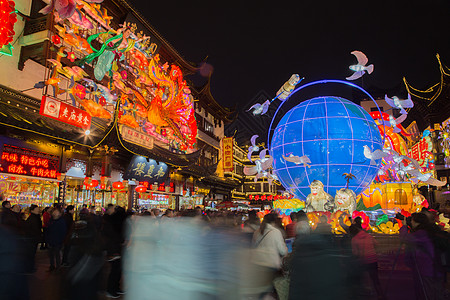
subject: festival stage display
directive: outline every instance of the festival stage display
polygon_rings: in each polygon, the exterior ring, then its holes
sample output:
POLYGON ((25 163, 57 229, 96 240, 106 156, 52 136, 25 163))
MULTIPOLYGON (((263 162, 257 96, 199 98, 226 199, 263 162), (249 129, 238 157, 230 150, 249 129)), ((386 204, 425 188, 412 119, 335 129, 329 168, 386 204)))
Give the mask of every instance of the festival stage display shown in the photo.
MULTIPOLYGON (((418 191, 417 186, 428 185, 441 186, 445 183, 434 178, 433 173, 434 164, 429 133, 425 132, 422 140, 410 150, 404 140, 410 136, 401 124, 407 117, 407 110, 414 105, 410 95, 406 98, 386 95, 385 100, 392 108, 400 110, 400 115, 395 118, 389 111, 376 111, 369 113, 358 105, 342 97, 323 95, 309 99, 302 99, 300 91, 306 87, 332 84, 345 85, 364 93, 378 106, 372 96, 357 84, 339 80, 325 80, 309 83, 295 87, 301 82, 295 73, 283 87, 290 85, 290 88, 281 89, 276 97, 261 104, 256 104, 250 109, 255 117, 265 113, 272 102, 277 99, 282 101, 275 113, 268 129, 267 149, 256 143, 257 135, 252 138, 248 156, 259 152, 259 159, 254 161, 255 165, 244 170, 246 175, 255 175, 256 179, 266 177, 271 181, 279 181, 294 198, 304 202, 302 209, 306 211, 312 228, 326 219, 335 234, 343 233, 350 224, 350 218, 361 217, 363 228, 381 234, 396 234, 404 223, 395 217, 399 212, 405 216, 429 206, 427 200, 418 191), (282 116, 277 115, 283 106, 288 102, 291 108, 282 116)), ((358 63, 349 67, 355 73, 346 80, 356 80, 366 74, 371 74, 374 68, 362 52, 353 51, 358 63)), ((284 219, 290 212, 300 210, 297 202, 288 207, 289 203, 278 204, 274 208, 283 214, 284 219)))

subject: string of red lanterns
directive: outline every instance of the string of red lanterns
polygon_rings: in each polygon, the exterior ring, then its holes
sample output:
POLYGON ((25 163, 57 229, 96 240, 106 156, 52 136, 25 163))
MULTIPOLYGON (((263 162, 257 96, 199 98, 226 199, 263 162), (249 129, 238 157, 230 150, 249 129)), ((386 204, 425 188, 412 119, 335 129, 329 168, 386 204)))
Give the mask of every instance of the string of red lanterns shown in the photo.
POLYGON ((288 196, 278 195, 272 196, 274 195, 261 195, 255 194, 257 195, 249 195, 249 199, 258 201, 259 200, 263 201, 267 200, 271 201, 275 200, 288 199, 292 199, 293 197, 292 193, 288 196))

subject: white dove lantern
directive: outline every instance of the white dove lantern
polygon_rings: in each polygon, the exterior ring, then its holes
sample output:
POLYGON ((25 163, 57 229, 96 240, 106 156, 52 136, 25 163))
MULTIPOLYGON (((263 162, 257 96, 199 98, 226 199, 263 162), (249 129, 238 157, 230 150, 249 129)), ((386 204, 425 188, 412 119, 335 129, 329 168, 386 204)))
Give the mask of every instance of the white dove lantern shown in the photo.
POLYGON ((251 163, 252 161, 251 157, 253 152, 255 152, 259 151, 259 147, 256 144, 256 139, 260 136, 258 135, 253 135, 250 140, 251 142, 251 146, 249 146, 248 150, 247 157, 251 163))
POLYGON ((411 108, 415 105, 414 104, 411 98, 410 94, 408 94, 408 98, 403 100, 400 99, 396 96, 389 98, 386 94, 385 96, 385 100, 387 104, 396 109, 400 109, 400 112, 402 115, 406 115, 407 113, 408 112, 404 109, 407 108, 411 108))
POLYGON ((350 53, 353 54, 357 59, 357 63, 358 64, 349 66, 350 71, 351 70, 355 72, 351 76, 346 78, 348 80, 355 80, 363 76, 366 71, 369 75, 373 72, 374 68, 373 64, 366 66, 368 62, 368 58, 367 57, 363 52, 359 51, 354 51, 350 53))
POLYGON ((258 115, 262 115, 266 113, 268 110, 270 105, 270 101, 268 100, 266 100, 263 104, 257 103, 250 107, 247 111, 247 112, 253 110, 252 113, 254 116, 258 115))
POLYGON ((372 165, 376 165, 377 164, 375 160, 378 160, 384 157, 386 157, 390 155, 386 153, 381 150, 378 149, 372 152, 368 146, 366 145, 364 145, 364 156, 368 159, 370 160, 370 164, 372 165))

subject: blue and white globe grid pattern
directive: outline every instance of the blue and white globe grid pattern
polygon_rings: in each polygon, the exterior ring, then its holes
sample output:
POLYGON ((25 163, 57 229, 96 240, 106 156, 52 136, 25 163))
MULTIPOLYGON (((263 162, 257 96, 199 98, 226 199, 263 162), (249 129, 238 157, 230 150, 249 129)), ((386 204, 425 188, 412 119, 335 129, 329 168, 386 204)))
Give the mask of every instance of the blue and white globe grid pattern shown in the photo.
POLYGON ((371 165, 369 160, 364 155, 364 144, 372 150, 382 149, 383 141, 379 131, 372 117, 361 107, 350 101, 343 98, 332 96, 314 98, 303 102, 289 110, 283 117, 275 129, 270 146, 270 152, 274 159, 273 167, 275 173, 285 188, 292 193, 299 199, 305 200, 310 193, 309 186, 313 180, 320 180, 324 185, 325 191, 335 197, 336 191, 346 186, 346 180, 343 173, 352 173, 356 178, 350 180, 349 187, 358 195, 369 186, 377 174, 380 160, 376 160, 377 165, 371 165), (299 156, 307 155, 311 161, 310 167, 285 161, 282 156, 286 157, 290 155, 299 156))

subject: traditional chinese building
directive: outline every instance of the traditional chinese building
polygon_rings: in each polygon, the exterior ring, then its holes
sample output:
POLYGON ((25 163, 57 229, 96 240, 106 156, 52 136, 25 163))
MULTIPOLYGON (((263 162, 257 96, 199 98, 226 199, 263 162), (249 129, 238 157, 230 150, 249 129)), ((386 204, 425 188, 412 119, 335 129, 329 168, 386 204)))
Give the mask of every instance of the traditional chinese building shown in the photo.
POLYGON ((18 13, 14 37, 8 45, 9 52, 1 50, 0 61, 3 70, 0 74, 0 150, 2 154, 0 164, 0 192, 4 198, 27 205, 34 203, 45 205, 58 201, 74 204, 87 203, 98 206, 113 203, 129 207, 140 205, 150 207, 179 208, 180 197, 189 192, 194 196, 197 183, 214 188, 223 195, 228 194, 233 184, 215 173, 221 149, 219 141, 223 134, 224 123, 229 122, 230 111, 220 106, 211 95, 209 83, 200 89, 189 86, 184 77, 196 73, 196 66, 188 62, 127 2, 106 0, 100 4, 84 2, 76 6, 76 13, 67 15, 73 9, 48 10, 48 14, 38 13, 47 5, 39 0, 20 0, 14 5, 18 13))

